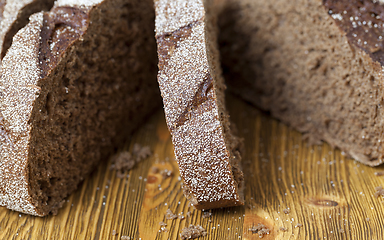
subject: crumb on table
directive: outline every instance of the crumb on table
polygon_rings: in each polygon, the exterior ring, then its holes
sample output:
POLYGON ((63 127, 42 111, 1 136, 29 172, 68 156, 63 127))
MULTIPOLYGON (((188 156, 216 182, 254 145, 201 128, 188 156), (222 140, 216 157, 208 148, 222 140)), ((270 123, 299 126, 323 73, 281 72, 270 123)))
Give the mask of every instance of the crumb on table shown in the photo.
POLYGON ((185 219, 185 215, 184 217, 183 212, 181 212, 180 214, 179 212, 178 219, 182 220, 185 219))
POLYGON ((198 238, 204 236, 208 235, 207 234, 206 230, 201 226, 199 225, 191 225, 188 227, 184 228, 180 234, 180 236, 182 240, 187 239, 193 239, 198 238))
POLYGON ((134 144, 134 145, 132 153, 131 153, 127 151, 123 151, 117 154, 113 157, 111 166, 111 170, 115 170, 117 171, 116 176, 119 178, 124 178, 127 174, 127 172, 133 168, 137 163, 144 159, 148 157, 152 154, 150 148, 147 146, 143 147, 139 144, 134 144))
POLYGON ((265 234, 266 235, 270 234, 270 229, 265 226, 264 224, 258 223, 258 225, 257 226, 253 226, 248 230, 250 231, 254 234, 256 234, 256 232, 259 236, 259 238, 263 238, 265 234))
POLYGON ((290 213, 290 209, 288 208, 287 208, 282 211, 286 214, 289 214, 290 213))
POLYGON ((209 218, 213 215, 212 214, 211 212, 203 212, 202 218, 209 218))
POLYGON ((374 195, 376 198, 380 196, 384 196, 384 190, 382 186, 379 186, 375 188, 376 191, 374 195))
POLYGON ((179 217, 175 214, 169 209, 166 210, 165 218, 168 220, 172 220, 177 218, 179 217))

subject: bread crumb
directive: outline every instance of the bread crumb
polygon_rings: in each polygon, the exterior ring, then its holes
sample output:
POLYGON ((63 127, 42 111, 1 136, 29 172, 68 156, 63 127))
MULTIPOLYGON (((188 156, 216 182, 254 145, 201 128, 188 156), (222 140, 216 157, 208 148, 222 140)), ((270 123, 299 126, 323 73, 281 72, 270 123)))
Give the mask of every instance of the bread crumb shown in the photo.
POLYGON ((172 220, 177 218, 179 217, 175 214, 169 209, 167 209, 165 216, 166 219, 168 220, 172 220))
POLYGON ((370 218, 366 218, 366 221, 370 221, 370 218))
POLYGON ((209 218, 213 215, 212 214, 211 212, 203 212, 202 218, 209 218))
POLYGON ((168 224, 162 221, 160 222, 159 223, 160 227, 161 225, 160 230, 162 232, 168 232, 168 229, 166 227, 167 225, 168 224))
POLYGON ((132 153, 128 152, 129 151, 124 151, 117 154, 113 157, 111 166, 110 170, 115 170, 117 171, 116 176, 119 178, 125 178, 127 174, 127 171, 131 170, 137 163, 144 159, 148 157, 152 154, 150 149, 148 146, 142 147, 138 144, 134 144, 134 145, 132 153))
POLYGON ((159 173, 159 171, 160 171, 158 167, 152 167, 151 169, 152 173, 157 174, 155 173, 159 173))
POLYGON ((286 228, 282 227, 278 228, 281 230, 279 231, 286 232, 289 230, 286 228))
POLYGON ((295 228, 299 228, 303 227, 303 224, 299 223, 297 224, 296 224, 295 228))
POLYGON ((128 236, 121 236, 121 240, 130 240, 132 239, 128 236))
POLYGON ((379 171, 381 172, 376 172, 374 173, 376 177, 377 176, 384 176, 384 171, 379 171))
POLYGON ((163 232, 168 232, 168 229, 167 228, 163 226, 163 227, 160 228, 160 231, 163 232))
POLYGON ((152 153, 148 145, 143 147, 139 144, 135 143, 133 149, 133 154, 135 157, 137 162, 138 162, 146 158, 147 158, 152 155, 152 153))
POLYGON ((282 211, 286 214, 289 214, 290 213, 290 209, 288 208, 287 208, 282 211))
POLYGON ((189 211, 186 213, 187 217, 191 217, 191 212, 189 211))
POLYGON ((383 187, 379 186, 375 188, 376 191, 374 195, 376 198, 380 196, 384 196, 384 191, 383 187))
POLYGON ((344 229, 340 229, 339 232, 341 233, 345 233, 344 229))
POLYGON ((199 225, 191 225, 188 227, 184 228, 180 234, 181 239, 193 239, 198 238, 204 236, 208 235, 207 234, 206 230, 201 226, 199 225))
POLYGON ((253 226, 250 228, 249 229, 254 235, 256 232, 259 236, 259 238, 263 238, 265 234, 266 235, 270 234, 270 229, 265 226, 264 224, 258 223, 258 225, 257 226, 253 226))
POLYGON ((165 179, 172 176, 173 172, 171 170, 165 169, 162 171, 161 172, 161 173, 163 177, 163 179, 165 179))
POLYGON ((184 217, 183 212, 182 212, 178 215, 178 219, 182 220, 185 219, 185 215, 184 217))
POLYGON ((116 230, 112 230, 112 236, 116 236, 117 234, 116 230))

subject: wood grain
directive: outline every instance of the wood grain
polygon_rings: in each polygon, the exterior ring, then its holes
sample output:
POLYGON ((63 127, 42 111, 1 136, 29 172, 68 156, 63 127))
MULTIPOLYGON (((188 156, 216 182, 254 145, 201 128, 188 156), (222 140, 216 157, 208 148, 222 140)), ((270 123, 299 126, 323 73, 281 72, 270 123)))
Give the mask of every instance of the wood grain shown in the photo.
POLYGON ((163 114, 160 110, 141 128, 132 137, 127 143, 125 149, 132 150, 134 143, 150 146, 154 154, 131 170, 128 177, 123 179, 117 178, 115 171, 110 170, 110 161, 103 163, 68 199, 58 215, 39 218, 13 212, 4 208, 0 208, 0 239, 121 239, 121 236, 128 236, 132 239, 178 239, 182 229, 191 224, 200 225, 207 229, 208 235, 202 239, 260 239, 258 235, 248 230, 260 222, 271 229, 271 233, 262 239, 384 239, 384 198, 374 198, 375 186, 384 186, 384 177, 375 176, 375 172, 383 171, 384 167, 370 168, 345 157, 342 152, 325 144, 318 146, 308 146, 300 134, 235 97, 229 97, 227 101, 239 135, 244 138, 245 151, 243 164, 245 171, 246 186, 245 190, 246 206, 234 208, 211 210, 212 216, 204 219, 204 213, 193 209, 183 196, 177 165, 174 160, 173 149, 163 114), (165 213, 168 208, 176 214, 183 214, 184 219, 166 220, 165 213), (161 231, 160 221, 166 222, 168 231, 161 231), (172 172, 170 178, 162 173, 165 169, 172 172), (279 227, 285 227, 287 231, 281 231, 279 227), (300 223, 303 227, 295 227, 300 223), (118 234, 113 235, 113 229, 118 234))

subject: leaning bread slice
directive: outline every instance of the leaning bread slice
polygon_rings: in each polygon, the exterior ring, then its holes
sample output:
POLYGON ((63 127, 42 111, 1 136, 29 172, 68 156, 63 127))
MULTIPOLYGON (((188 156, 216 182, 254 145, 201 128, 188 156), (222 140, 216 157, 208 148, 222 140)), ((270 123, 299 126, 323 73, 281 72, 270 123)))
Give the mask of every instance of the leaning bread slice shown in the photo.
POLYGON ((8 49, 12 42, 12 38, 16 33, 20 29, 28 23, 28 19, 31 14, 45 10, 49 10, 53 6, 54 0, 0 0, 0 48, 1 58, 3 58, 7 49, 8 49))
POLYGON ((161 103, 156 80, 156 44, 153 36, 154 24, 154 16, 153 1, 147 0, 58 0, 50 12, 43 12, 32 15, 28 24, 15 35, 13 42, 3 60, 0 83, 0 204, 14 210, 39 216, 57 211, 66 196, 71 193, 90 171, 124 142, 131 132, 156 105, 161 103))
POLYGON ((219 55, 216 44, 216 18, 209 1, 197 0, 156 0, 155 4, 156 12, 156 37, 158 46, 159 66, 158 80, 163 99, 164 109, 168 127, 171 133, 176 157, 184 184, 184 192, 186 196, 197 209, 206 209, 240 205, 243 205, 242 189, 243 185, 243 175, 240 168, 239 140, 231 134, 228 114, 225 108, 224 95, 225 88, 218 59, 219 55))

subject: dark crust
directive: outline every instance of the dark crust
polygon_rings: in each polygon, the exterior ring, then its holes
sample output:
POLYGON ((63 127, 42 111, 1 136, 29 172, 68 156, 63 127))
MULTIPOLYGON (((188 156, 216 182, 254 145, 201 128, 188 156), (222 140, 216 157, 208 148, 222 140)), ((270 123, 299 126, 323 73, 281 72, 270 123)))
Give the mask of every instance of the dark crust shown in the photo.
POLYGON ((156 37, 158 44, 159 69, 161 72, 166 65, 167 65, 167 61, 172 54, 173 51, 177 48, 177 44, 178 42, 188 38, 191 34, 192 32, 192 28, 196 26, 197 25, 202 24, 203 20, 201 19, 193 22, 174 31, 170 33, 165 33, 156 37))
POLYGON ((324 5, 328 11, 328 14, 334 18, 337 25, 341 30, 345 32, 350 43, 366 52, 373 60, 379 62, 383 67, 384 63, 384 46, 383 42, 384 22, 384 6, 376 2, 372 2, 372 0, 323 0, 324 5))
MULTIPOLYGON (((196 93, 193 97, 191 101, 189 103, 187 107, 184 111, 179 117, 176 122, 176 123, 171 127, 176 128, 182 125, 187 121, 190 119, 189 114, 193 111, 197 109, 200 105, 209 100, 208 92, 212 89, 213 85, 213 80, 211 75, 207 74, 204 80, 200 85, 196 93)), ((210 110, 212 108, 211 104, 210 106, 210 110)))
MULTIPOLYGON (((14 35, 29 22, 29 17, 33 14, 42 11, 48 11, 53 7, 54 1, 55 0, 34 0, 29 4, 23 7, 19 12, 17 16, 17 18, 14 22, 9 28, 8 32, 4 35, 3 44, 2 48, 0 48, 1 50, 1 59, 4 57, 9 47, 11 46, 14 35)), ((6 0, 0 0, 0 21, 2 21, 4 8, 6 4, 6 0)))
POLYGON ((61 56, 66 50, 70 46, 84 34, 89 24, 89 9, 87 10, 70 7, 57 7, 48 13, 44 13, 43 27, 41 33, 41 43, 39 51, 40 53, 39 58, 40 66, 42 70, 42 78, 46 77, 57 64, 61 56))

